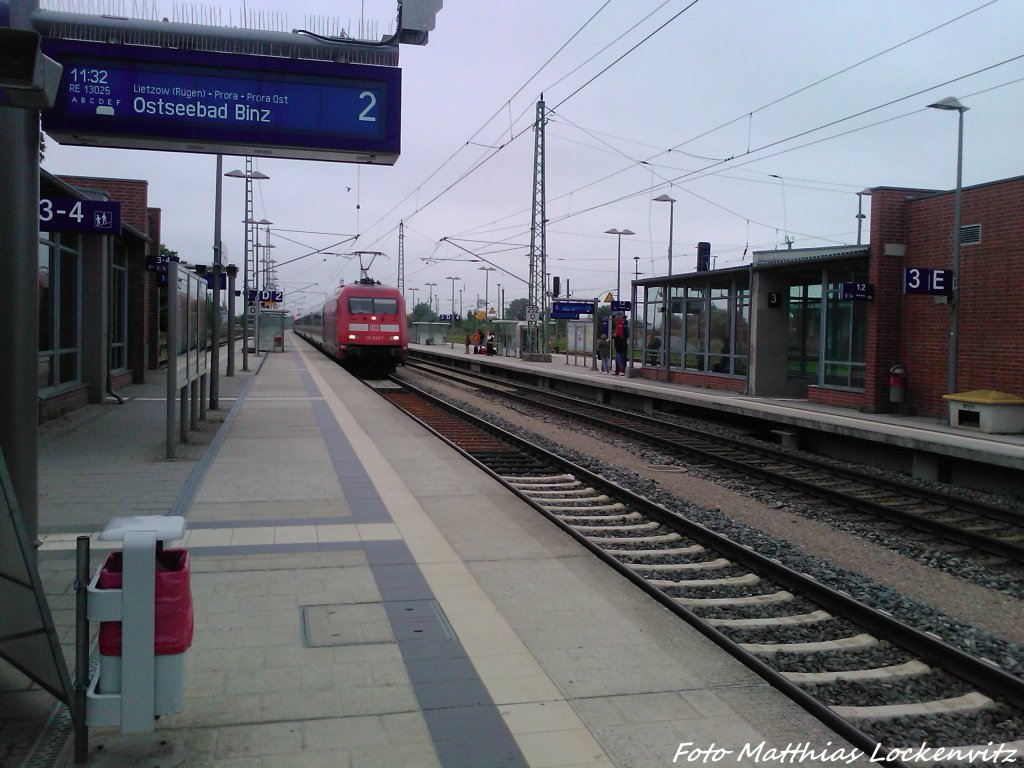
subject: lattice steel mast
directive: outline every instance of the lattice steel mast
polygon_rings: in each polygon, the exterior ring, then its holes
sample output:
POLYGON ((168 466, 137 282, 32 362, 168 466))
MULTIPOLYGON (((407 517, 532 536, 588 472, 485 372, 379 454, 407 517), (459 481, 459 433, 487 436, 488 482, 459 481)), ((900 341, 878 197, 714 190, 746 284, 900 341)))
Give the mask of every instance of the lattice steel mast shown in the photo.
POLYGON ((399 230, 398 261, 397 288, 404 300, 405 292, 405 266, 404 243, 405 238, 404 231, 404 221, 400 221, 399 230))
POLYGON ((529 321, 527 327, 528 347, 531 354, 547 354, 548 312, 546 297, 546 235, 545 174, 545 104, 542 94, 536 110, 533 189, 528 296, 528 305, 537 308, 540 326, 538 330, 538 321, 529 321))

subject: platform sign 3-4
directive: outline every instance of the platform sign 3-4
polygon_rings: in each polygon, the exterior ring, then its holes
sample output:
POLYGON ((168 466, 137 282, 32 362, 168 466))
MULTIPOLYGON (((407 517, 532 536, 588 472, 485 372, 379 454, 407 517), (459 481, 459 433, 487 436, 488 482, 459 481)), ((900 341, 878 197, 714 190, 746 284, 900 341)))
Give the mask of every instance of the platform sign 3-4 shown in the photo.
POLYGON ((120 234, 121 224, 121 202, 112 201, 77 200, 72 198, 44 198, 39 199, 39 230, 50 232, 59 231, 102 234, 120 234))

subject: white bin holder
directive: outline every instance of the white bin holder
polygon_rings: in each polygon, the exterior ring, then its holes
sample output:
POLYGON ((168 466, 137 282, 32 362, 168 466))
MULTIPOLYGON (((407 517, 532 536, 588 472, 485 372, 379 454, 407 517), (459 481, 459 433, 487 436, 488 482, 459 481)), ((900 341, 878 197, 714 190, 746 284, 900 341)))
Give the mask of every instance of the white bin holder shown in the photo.
POLYGON ((123 541, 122 589, 100 589, 97 585, 102 564, 88 585, 88 617, 90 621, 122 621, 122 657, 101 657, 100 669, 91 679, 87 691, 86 724, 91 727, 121 726, 121 733, 151 733, 154 729, 154 717, 182 710, 184 671, 184 653, 157 657, 154 651, 155 611, 155 579, 157 544, 184 538, 186 527, 185 518, 178 516, 139 516, 113 518, 98 537, 102 541, 123 541))

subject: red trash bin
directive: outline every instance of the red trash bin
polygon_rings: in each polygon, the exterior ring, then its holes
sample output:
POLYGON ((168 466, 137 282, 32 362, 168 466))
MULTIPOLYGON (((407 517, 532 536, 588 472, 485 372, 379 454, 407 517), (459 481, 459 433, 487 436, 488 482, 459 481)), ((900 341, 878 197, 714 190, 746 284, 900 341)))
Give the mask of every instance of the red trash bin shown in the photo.
MULTIPOLYGON (((194 626, 193 609, 189 575, 190 561, 188 549, 166 549, 156 553, 154 651, 156 655, 170 655, 183 653, 192 645, 194 626)), ((99 649, 101 656, 121 656, 122 630, 121 622, 101 622, 99 636, 99 649)), ((99 589, 122 589, 122 552, 114 552, 109 554, 101 569, 97 583, 99 589)))

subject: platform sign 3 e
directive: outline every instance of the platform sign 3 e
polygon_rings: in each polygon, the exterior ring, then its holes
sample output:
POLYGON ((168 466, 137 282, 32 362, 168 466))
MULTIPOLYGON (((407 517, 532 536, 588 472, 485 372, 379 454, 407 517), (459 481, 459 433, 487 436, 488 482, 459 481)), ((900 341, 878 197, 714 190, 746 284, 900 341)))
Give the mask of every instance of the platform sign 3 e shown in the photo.
POLYGON ((908 267, 904 269, 904 294, 939 295, 952 295, 953 287, 953 270, 908 267))

